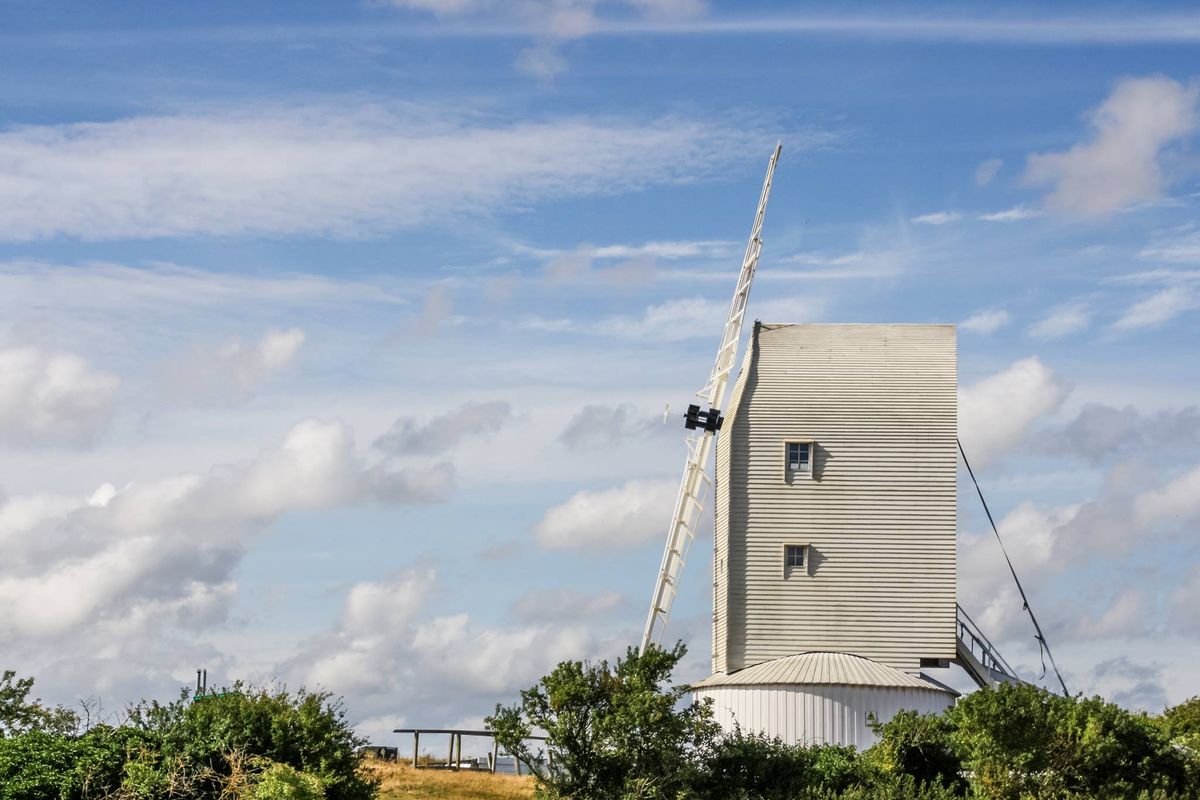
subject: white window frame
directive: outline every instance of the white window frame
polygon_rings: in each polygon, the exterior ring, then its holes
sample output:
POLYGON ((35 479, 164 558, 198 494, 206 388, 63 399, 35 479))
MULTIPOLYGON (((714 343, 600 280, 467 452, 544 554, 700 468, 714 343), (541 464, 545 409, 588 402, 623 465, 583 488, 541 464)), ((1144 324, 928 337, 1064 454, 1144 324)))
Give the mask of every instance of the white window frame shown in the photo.
POLYGON ((786 579, 794 575, 810 575, 811 553, 811 549, 809 543, 793 542, 786 542, 782 544, 781 554, 782 568, 782 577, 786 579), (788 557, 789 553, 788 550, 795 547, 799 547, 802 551, 803 564, 799 566, 790 565, 788 557))
POLYGON ((798 478, 812 478, 815 471, 815 440, 809 439, 790 438, 783 442, 782 455, 783 481, 789 483, 798 478), (808 453, 807 469, 794 470, 791 466, 789 451, 791 445, 806 445, 808 453))

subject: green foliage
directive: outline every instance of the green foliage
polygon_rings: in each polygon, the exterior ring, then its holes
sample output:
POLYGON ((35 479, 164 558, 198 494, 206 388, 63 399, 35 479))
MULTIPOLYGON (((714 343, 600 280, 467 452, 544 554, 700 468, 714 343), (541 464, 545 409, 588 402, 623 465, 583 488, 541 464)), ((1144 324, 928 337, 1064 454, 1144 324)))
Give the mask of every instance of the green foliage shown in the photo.
POLYGON ((1177 705, 1166 709, 1160 717, 1161 725, 1168 736, 1173 740, 1187 746, 1192 750, 1200 752, 1200 696, 1195 696, 1177 705))
POLYGON ((932 714, 924 715, 911 711, 901 711, 884 724, 873 721, 871 726, 880 740, 869 752, 869 757, 884 773, 910 775, 917 783, 941 786, 958 790, 964 788, 961 761, 955 751, 952 741, 953 726, 946 717, 932 714))
POLYGON ((739 729, 715 742, 709 749, 695 784, 696 793, 701 797, 722 798, 744 798, 748 800, 790 800, 797 797, 836 795, 855 787, 874 785, 880 780, 879 771, 852 748, 833 745, 788 745, 778 738, 772 738, 756 733, 745 733, 739 729))
POLYGON ((988 798, 1054 797, 1075 794, 1096 798, 1136 797, 1139 793, 1156 791, 1181 792, 1187 781, 1184 758, 1157 724, 1145 715, 1132 713, 1099 698, 1060 697, 1027 684, 980 690, 962 698, 945 716, 952 729, 951 740, 978 796, 988 798))
POLYGON ((43 731, 64 736, 75 731, 79 722, 75 714, 69 710, 61 707, 50 708, 42 704, 40 699, 28 699, 34 684, 33 678, 18 678, 13 670, 5 670, 0 676, 0 737, 8 737, 32 731, 43 731))
POLYGON ((484 721, 502 746, 532 767, 544 797, 598 800, 610 798, 673 798, 682 793, 694 777, 702 751, 712 743, 718 731, 707 706, 683 703, 687 688, 667 686, 672 670, 686 652, 681 643, 669 651, 650 646, 644 654, 631 650, 614 664, 565 661, 531 689, 521 692, 521 703, 507 708, 498 706, 495 713, 484 721), (541 753, 526 742, 535 729, 546 732, 546 749, 553 766, 542 764, 541 753))
POLYGON ((298 770, 285 764, 271 762, 259 773, 254 783, 253 796, 254 800, 320 800, 325 797, 324 783, 318 776, 298 770))
POLYGON ((355 800, 371 800, 375 786, 359 773, 358 740, 347 724, 341 706, 324 693, 270 691, 237 685, 233 691, 190 702, 185 692, 172 704, 143 703, 130 709, 127 724, 117 728, 100 724, 79 735, 74 717, 30 699, 33 682, 5 672, 0 685, 0 800, 355 800))
POLYGON ((130 725, 153 734, 160 740, 159 754, 163 765, 183 764, 210 777, 197 779, 210 790, 234 773, 233 754, 250 754, 320 779, 327 800, 365 800, 373 796, 373 786, 360 775, 357 748, 364 742, 353 733, 345 719, 345 710, 326 693, 257 690, 238 683, 230 691, 208 695, 190 703, 185 690, 179 700, 169 704, 145 703, 130 710, 130 725))

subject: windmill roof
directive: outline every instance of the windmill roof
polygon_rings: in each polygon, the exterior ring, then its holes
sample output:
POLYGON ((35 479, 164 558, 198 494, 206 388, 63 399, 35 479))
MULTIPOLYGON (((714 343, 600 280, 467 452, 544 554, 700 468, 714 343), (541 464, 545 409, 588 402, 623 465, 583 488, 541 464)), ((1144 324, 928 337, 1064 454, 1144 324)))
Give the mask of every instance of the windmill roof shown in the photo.
POLYGON ((773 685, 789 685, 793 684, 863 686, 886 688, 907 688, 958 694, 947 687, 918 675, 912 675, 863 657, 840 652, 805 652, 760 663, 730 674, 716 673, 692 685, 692 689, 722 686, 773 685))

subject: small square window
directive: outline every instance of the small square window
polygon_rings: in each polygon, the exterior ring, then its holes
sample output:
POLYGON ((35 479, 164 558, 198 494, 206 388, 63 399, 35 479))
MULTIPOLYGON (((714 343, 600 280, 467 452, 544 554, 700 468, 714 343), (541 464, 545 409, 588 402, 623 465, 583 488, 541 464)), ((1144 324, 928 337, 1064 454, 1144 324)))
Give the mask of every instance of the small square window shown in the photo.
POLYGON ((785 568, 802 568, 806 566, 807 549, 807 545, 784 545, 784 562, 785 568))
POLYGON ((788 471, 795 473, 811 473, 811 442, 789 442, 786 446, 786 459, 788 471))

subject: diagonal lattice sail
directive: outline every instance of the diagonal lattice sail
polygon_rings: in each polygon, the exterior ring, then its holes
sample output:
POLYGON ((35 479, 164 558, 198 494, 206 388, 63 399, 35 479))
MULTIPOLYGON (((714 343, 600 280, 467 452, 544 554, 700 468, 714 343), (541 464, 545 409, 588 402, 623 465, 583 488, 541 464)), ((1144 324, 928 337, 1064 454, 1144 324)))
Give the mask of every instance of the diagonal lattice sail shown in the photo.
POLYGON ((753 225, 712 372, 707 384, 697 394, 708 407, 690 406, 686 426, 697 431, 686 440, 688 453, 641 644, 642 650, 660 640, 677 592, 678 583, 694 538, 711 480, 705 472, 714 437, 721 424, 720 413, 737 352, 751 287, 757 267, 762 244, 761 232, 775 168, 783 146, 778 143, 769 161, 753 225))

